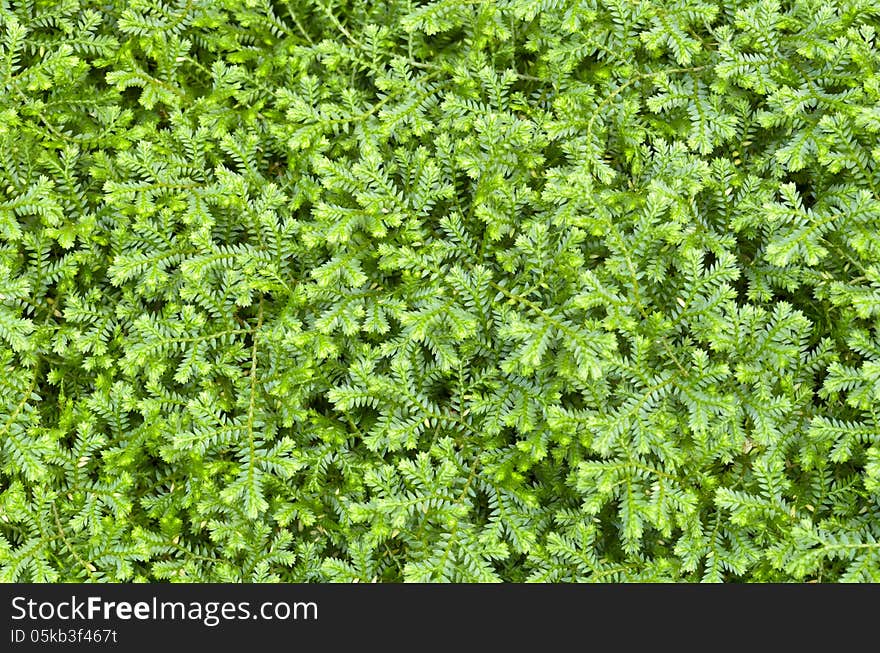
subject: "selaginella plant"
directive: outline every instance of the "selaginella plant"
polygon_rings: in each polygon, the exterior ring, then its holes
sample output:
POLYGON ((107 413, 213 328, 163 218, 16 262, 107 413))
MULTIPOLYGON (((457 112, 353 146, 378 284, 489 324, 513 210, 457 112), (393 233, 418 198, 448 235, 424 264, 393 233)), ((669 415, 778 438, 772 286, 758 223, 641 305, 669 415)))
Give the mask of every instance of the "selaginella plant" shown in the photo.
POLYGON ((2 0, 0 14, 0 577, 6 581, 610 581, 879 581, 880 568, 880 6, 872 0, 433 0, 107 0, 2 0))

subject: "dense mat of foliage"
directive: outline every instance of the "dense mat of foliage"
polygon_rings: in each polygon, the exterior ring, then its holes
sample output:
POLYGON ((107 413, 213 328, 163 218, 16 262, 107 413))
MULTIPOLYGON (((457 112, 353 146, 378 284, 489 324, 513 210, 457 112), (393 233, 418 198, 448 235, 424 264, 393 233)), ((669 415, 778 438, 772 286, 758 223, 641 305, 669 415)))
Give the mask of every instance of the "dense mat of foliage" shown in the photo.
POLYGON ((880 7, 875 0, 642 0, 176 0, 0 0, 0 577, 7 581, 636 581, 880 581, 880 7))

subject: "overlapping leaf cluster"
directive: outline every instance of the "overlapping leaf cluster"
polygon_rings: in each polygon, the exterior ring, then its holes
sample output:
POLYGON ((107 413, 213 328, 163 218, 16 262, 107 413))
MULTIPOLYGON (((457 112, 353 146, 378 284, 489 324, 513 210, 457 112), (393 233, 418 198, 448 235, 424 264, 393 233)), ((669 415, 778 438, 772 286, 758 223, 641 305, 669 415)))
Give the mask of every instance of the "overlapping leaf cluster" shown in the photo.
POLYGON ((496 0, 109 0, 1 0, 0 25, 0 578, 7 581, 880 581, 880 7, 871 0, 496 0))

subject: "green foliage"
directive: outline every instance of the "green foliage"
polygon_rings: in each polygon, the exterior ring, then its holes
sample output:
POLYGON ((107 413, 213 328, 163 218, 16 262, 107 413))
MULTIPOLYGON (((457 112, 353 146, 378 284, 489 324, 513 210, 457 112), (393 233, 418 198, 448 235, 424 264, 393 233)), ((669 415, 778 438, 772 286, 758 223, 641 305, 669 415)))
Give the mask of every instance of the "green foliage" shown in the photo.
POLYGON ((870 0, 619 1, 615 0, 181 0, 177 1, 0 0, 0 579, 7 581, 880 581, 880 8, 870 0))

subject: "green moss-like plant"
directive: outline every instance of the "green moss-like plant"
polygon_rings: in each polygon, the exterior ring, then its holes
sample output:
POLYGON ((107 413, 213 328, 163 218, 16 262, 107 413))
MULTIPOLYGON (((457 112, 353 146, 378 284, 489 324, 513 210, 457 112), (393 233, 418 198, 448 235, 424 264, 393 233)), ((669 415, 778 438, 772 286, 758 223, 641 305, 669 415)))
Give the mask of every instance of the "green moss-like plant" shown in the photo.
POLYGON ((608 0, 177 0, 1 0, 0 28, 0 579, 7 581, 807 581, 880 581, 880 7, 875 0, 644 1, 608 0))

